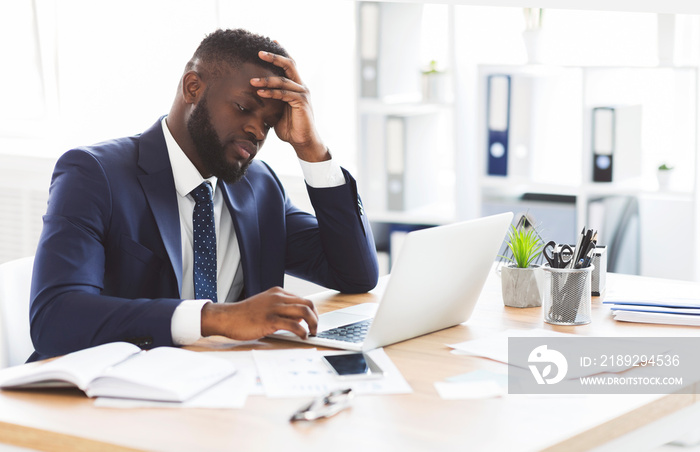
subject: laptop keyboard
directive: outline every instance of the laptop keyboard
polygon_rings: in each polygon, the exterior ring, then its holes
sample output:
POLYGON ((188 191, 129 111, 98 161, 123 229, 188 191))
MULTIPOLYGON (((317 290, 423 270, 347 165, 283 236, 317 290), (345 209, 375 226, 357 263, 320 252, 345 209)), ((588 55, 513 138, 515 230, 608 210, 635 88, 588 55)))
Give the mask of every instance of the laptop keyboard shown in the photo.
POLYGON ((363 341, 367 334, 367 332, 371 323, 372 319, 358 322, 327 330, 317 334, 317 337, 355 343, 359 343, 363 341))

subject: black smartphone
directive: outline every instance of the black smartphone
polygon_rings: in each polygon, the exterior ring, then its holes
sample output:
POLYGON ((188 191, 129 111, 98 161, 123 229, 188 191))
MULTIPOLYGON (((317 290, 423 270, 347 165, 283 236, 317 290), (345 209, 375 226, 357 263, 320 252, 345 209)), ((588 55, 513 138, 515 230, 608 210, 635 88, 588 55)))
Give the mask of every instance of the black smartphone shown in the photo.
POLYGON ((383 371, 367 354, 360 352, 355 353, 351 353, 323 356, 323 360, 328 364, 336 376, 342 379, 352 379, 375 378, 379 378, 383 376, 383 371))

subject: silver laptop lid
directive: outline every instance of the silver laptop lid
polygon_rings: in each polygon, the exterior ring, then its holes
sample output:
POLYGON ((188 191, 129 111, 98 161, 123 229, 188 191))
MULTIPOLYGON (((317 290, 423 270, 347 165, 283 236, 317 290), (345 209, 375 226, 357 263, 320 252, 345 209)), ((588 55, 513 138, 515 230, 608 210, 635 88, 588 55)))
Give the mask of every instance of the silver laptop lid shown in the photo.
POLYGON ((405 238, 381 302, 362 349, 368 350, 408 339, 462 323, 470 317, 513 217, 512 212, 411 232, 405 238))

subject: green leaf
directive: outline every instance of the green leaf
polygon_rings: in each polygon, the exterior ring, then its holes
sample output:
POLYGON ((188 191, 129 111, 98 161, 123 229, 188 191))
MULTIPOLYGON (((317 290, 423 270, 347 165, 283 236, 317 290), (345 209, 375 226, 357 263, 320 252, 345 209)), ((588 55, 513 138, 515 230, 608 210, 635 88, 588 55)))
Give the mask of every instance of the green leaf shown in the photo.
POLYGON ((541 253, 543 245, 540 239, 533 229, 518 229, 511 224, 511 229, 508 233, 508 246, 513 255, 513 259, 507 258, 516 264, 517 268, 528 268, 532 263, 541 253))

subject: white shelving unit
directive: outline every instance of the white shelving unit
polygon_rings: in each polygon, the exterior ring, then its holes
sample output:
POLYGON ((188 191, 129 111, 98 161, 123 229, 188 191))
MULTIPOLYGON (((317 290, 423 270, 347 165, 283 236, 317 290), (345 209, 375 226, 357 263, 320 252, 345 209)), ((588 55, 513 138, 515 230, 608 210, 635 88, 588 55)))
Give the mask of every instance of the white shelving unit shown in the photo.
POLYGON ((592 203, 607 199, 625 197, 633 198, 639 205, 637 221, 642 222, 639 240, 643 245, 638 252, 639 263, 634 271, 650 276, 660 276, 683 279, 696 279, 698 261, 688 250, 689 243, 697 240, 698 235, 694 215, 696 202, 697 154, 698 69, 694 67, 584 67, 524 66, 480 66, 478 70, 479 84, 479 110, 486 112, 486 78, 493 73, 511 75, 511 128, 509 152, 516 154, 518 147, 527 148, 525 163, 529 166, 523 175, 522 163, 510 155, 519 172, 515 175, 501 176, 487 176, 487 126, 484 114, 480 115, 480 183, 484 205, 491 199, 516 199, 526 193, 569 196, 575 200, 575 231, 586 227, 607 230, 604 219, 613 217, 593 208, 592 203), (631 105, 640 105, 643 115, 638 137, 641 145, 632 157, 641 161, 639 176, 610 182, 593 182, 592 108, 596 107, 631 105), (668 190, 660 190, 656 178, 656 169, 663 161, 670 161, 679 168, 675 186, 668 190), (518 100, 516 89, 532 90, 524 98, 528 101, 539 101, 538 107, 531 110, 512 105, 518 100), (517 136, 516 121, 528 122, 530 135, 517 136), (661 260, 670 259, 678 264, 677 268, 656 264, 661 260), (657 220, 663 217, 669 220, 666 226, 657 220), (524 78, 529 79, 529 83, 514 83, 524 78), (549 92, 542 88, 546 82, 549 92))
MULTIPOLYGON (((643 201, 639 214, 653 217, 641 237, 647 262, 674 262, 675 269, 668 265, 642 265, 642 274, 700 281, 700 164, 697 132, 700 128, 698 91, 700 84, 699 68, 695 66, 649 65, 624 65, 614 66, 521 64, 487 65, 474 58, 475 41, 464 41, 467 34, 454 23, 463 2, 451 2, 444 26, 447 31, 449 51, 446 67, 453 98, 446 102, 425 102, 414 76, 422 69, 415 55, 405 48, 415 49, 416 22, 420 17, 421 2, 357 2, 356 14, 358 30, 357 78, 358 178, 366 209, 373 222, 395 224, 442 224, 484 215, 484 201, 496 197, 516 199, 525 192, 573 198, 574 230, 589 226, 591 202, 602 198, 634 197, 643 201), (534 129, 540 136, 535 142, 544 143, 544 151, 537 150, 529 171, 516 176, 500 177, 486 175, 486 128, 485 115, 486 95, 485 76, 490 73, 529 74, 533 77, 560 77, 560 85, 553 97, 567 106, 565 113, 539 113, 541 126, 534 129), (606 183, 592 183, 591 126, 591 108, 612 105, 641 104, 646 115, 642 127, 642 172, 638 177, 606 183), (406 151, 408 158, 413 158, 433 175, 432 183, 441 187, 432 202, 412 208, 396 210, 387 205, 387 146, 385 128, 387 117, 421 117, 441 118, 418 134, 428 137, 427 144, 406 151), (402 27, 402 33, 385 30, 377 33, 376 39, 384 39, 374 56, 381 59, 381 52, 390 53, 399 78, 406 76, 415 80, 409 96, 362 96, 365 82, 363 16, 362 4, 375 4, 391 27, 402 27), (654 169, 666 158, 680 170, 671 189, 659 190, 654 169), (564 128, 551 125, 558 115, 569 119, 564 128), (430 159, 438 159, 445 164, 439 169, 430 168, 430 159), (660 93, 656 98, 648 95, 653 92, 660 93), (659 86, 674 87, 659 91, 659 86), (674 123, 670 111, 677 115, 674 123), (650 209, 660 212, 655 217, 650 209), (672 85, 662 81, 673 79, 672 85)), ((385 67, 378 66, 377 77, 385 67)), ((376 18, 378 24, 388 25, 376 18)))
POLYGON ((373 221, 383 223, 436 225, 455 221, 455 136, 454 132, 455 104, 450 93, 454 87, 453 62, 448 60, 442 87, 448 95, 431 99, 425 89, 421 73, 423 69, 418 53, 423 5, 414 3, 372 2, 357 2, 356 14, 358 35, 357 76, 358 159, 361 177, 359 182, 364 204, 373 221), (416 205, 392 205, 392 200, 402 190, 420 192, 429 190, 416 205), (404 123, 401 138, 397 139, 390 123, 397 120, 404 123), (405 179, 402 186, 388 175, 403 172, 405 179), (383 58, 390 58, 390 64, 375 63, 383 58))

